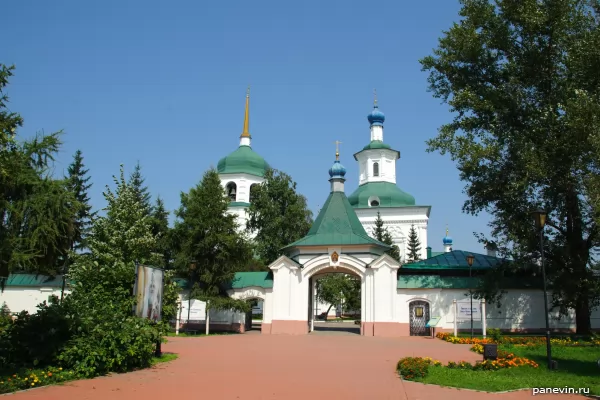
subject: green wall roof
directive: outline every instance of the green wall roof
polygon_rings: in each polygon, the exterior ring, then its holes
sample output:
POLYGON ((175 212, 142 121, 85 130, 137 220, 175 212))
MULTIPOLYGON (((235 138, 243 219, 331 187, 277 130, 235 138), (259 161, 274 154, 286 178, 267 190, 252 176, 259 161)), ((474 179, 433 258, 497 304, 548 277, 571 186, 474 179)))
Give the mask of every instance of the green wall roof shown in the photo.
POLYGON ((351 206, 344 192, 331 192, 320 212, 307 235, 303 238, 283 248, 286 249, 298 246, 350 245, 358 245, 367 244, 379 246, 387 250, 390 247, 374 239, 369 236, 360 222, 354 210, 351 206))
MULTIPOLYGON (((462 289, 477 288, 481 283, 481 279, 477 278, 429 275, 398 275, 397 289, 462 289)), ((520 278, 521 279, 507 278, 502 282, 500 286, 505 289, 537 289, 542 287, 541 280, 520 278)))
POLYGON ((498 258, 476 253, 459 250, 455 250, 450 252, 445 252, 427 259, 412 263, 404 264, 401 268, 405 270, 409 269, 420 270, 438 270, 442 269, 446 270, 463 269, 470 269, 466 259, 467 255, 472 254, 474 258, 472 269, 477 270, 488 269, 500 264, 503 260, 498 258))
POLYGON ((261 177, 265 175, 266 170, 270 168, 268 163, 257 153, 249 146, 242 145, 232 153, 218 161, 217 169, 219 174, 224 174, 245 173, 261 177))
POLYGON ((11 273, 8 278, 5 285, 8 287, 62 287, 62 275, 57 275, 56 277, 52 277, 44 275, 40 275, 21 273, 11 273))
MULTIPOLYGON (((256 271, 254 272, 237 272, 231 284, 227 285, 227 289, 241 289, 249 287, 273 288, 273 278, 272 271, 256 271)), ((175 278, 174 281, 182 288, 187 288, 188 282, 186 278, 175 278)))
POLYGON ((353 208, 370 208, 368 201, 371 196, 378 196, 380 203, 379 207, 392 207, 415 206, 415 198, 411 195, 399 189, 395 184, 387 182, 371 182, 359 186, 348 198, 348 199, 353 208))

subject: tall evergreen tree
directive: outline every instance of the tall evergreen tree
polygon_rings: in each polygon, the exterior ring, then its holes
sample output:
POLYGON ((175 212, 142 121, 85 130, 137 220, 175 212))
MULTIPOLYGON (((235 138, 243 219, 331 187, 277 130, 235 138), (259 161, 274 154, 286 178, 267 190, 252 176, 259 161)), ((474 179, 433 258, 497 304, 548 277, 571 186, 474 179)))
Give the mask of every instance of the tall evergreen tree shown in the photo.
POLYGON ((14 68, 0 64, 0 287, 10 271, 21 270, 39 273, 57 274, 59 261, 65 256, 72 231, 72 222, 78 206, 77 202, 69 192, 64 181, 51 178, 50 171, 54 157, 61 145, 60 132, 47 135, 38 135, 34 139, 21 142, 16 138, 18 128, 22 125, 23 121, 19 114, 10 111, 7 105, 8 99, 5 90, 14 68))
POLYGON ((392 236, 381 217, 380 212, 378 212, 377 217, 375 221, 375 227, 373 228, 372 235, 375 239, 392 247, 392 248, 385 252, 400 263, 400 251, 397 245, 394 244, 392 236))
POLYGON ((123 165, 121 165, 119 178, 113 177, 116 187, 114 193, 107 184, 104 196, 108 204, 105 209, 106 215, 95 220, 88 242, 93 258, 103 265, 112 265, 117 262, 130 263, 138 262, 144 264, 155 264, 159 261, 155 252, 157 246, 156 239, 152 231, 152 217, 146 214, 146 208, 138 200, 138 194, 135 187, 125 179, 123 165))
MULTIPOLYGON (((539 232, 533 222, 531 211, 541 208, 547 210, 545 252, 547 276, 555 307, 564 315, 575 309, 577 333, 586 334, 591 330, 591 312, 600 305, 600 281, 593 275, 594 254, 600 243, 600 234, 597 178, 600 173, 600 76, 597 71, 600 36, 600 8, 597 0, 525 1, 461 0, 460 21, 444 32, 432 54, 420 60, 424 70, 429 72, 429 89, 434 96, 449 104, 453 119, 441 127, 438 136, 428 141, 428 150, 448 154, 456 163, 468 197, 462 210, 475 216, 484 211, 493 216, 490 226, 502 255, 518 262, 505 266, 535 266, 540 258, 539 232)), ((489 299, 494 293, 482 293, 489 299)))
POLYGON ((68 188, 80 204, 74 224, 73 239, 72 248, 76 250, 82 250, 86 248, 86 240, 90 232, 92 223, 97 213, 91 211, 92 209, 88 192, 92 185, 89 181, 91 178, 88 174, 89 170, 85 168, 81 150, 77 150, 74 155, 72 163, 68 166, 68 174, 66 178, 68 183, 68 188))
POLYGON ((407 260, 411 262, 417 261, 420 259, 420 255, 421 245, 414 225, 411 225, 411 228, 409 232, 407 247, 407 260))
POLYGON ((152 211, 152 232, 156 239, 157 246, 155 250, 156 253, 160 254, 162 262, 161 266, 166 269, 170 269, 172 265, 171 236, 171 231, 168 219, 169 213, 165 208, 162 198, 158 196, 152 211))
POLYGON ((134 191, 135 195, 137 199, 140 203, 145 211, 146 216, 152 214, 151 195, 149 192, 148 188, 145 184, 144 186, 145 180, 141 172, 141 166, 138 160, 135 166, 133 171, 130 176, 129 183, 132 187, 134 191))
POLYGON ((206 313, 206 320, 209 321, 209 310, 225 303, 230 304, 224 289, 252 255, 251 248, 243 236, 239 234, 235 216, 227 212, 229 201, 216 170, 210 169, 204 175, 201 182, 187 193, 181 193, 181 206, 176 212, 177 219, 174 229, 175 242, 178 246, 175 261, 177 269, 188 277, 192 290, 189 298, 197 298, 207 302, 206 313))
POLYGON ((264 182, 251 188, 252 201, 248 210, 247 230, 257 233, 254 240, 256 253, 264 265, 268 265, 279 257, 281 248, 305 236, 308 232, 312 224, 312 212, 308 209, 306 198, 296 192, 297 185, 288 174, 270 168, 266 173, 264 182))

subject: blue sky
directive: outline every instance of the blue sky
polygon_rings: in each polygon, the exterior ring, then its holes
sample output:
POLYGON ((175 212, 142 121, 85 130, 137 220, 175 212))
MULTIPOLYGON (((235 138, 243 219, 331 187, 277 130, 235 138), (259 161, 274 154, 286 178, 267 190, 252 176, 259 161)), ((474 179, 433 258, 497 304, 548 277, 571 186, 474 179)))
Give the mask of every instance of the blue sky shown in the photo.
POLYGON ((63 173, 76 150, 81 148, 94 185, 91 191, 93 207, 104 207, 103 191, 123 162, 128 174, 138 160, 153 196, 161 195, 170 211, 178 207, 180 191, 187 191, 200 180, 204 171, 237 147, 242 128, 246 86, 251 85, 251 129, 253 148, 274 167, 292 175, 315 213, 330 191, 327 172, 335 158, 335 140, 340 140, 341 162, 348 168, 346 191, 349 195, 357 186, 358 168, 352 156, 370 141, 367 115, 372 109, 374 87, 377 91, 380 109, 385 113, 384 141, 402 153, 396 169, 399 188, 415 196, 418 204, 432 206, 429 227, 429 245, 440 252, 447 223, 457 249, 484 252, 472 232, 489 232, 487 215, 472 217, 462 213, 464 183, 459 180, 458 171, 448 156, 426 152, 426 140, 436 135, 439 127, 453 118, 447 107, 427 92, 426 76, 417 60, 431 53, 440 35, 458 19, 459 3, 454 0, 434 0, 415 2, 318 1, 306 0, 301 2, 255 1, 194 2, 190 1, 119 1, 89 2, 73 1, 33 2, 12 0, 3 4, 3 28, 5 35, 0 62, 18 67, 8 89, 11 110, 21 113, 25 121, 19 136, 28 138, 38 132, 65 131, 63 149, 56 164, 56 173, 63 173))

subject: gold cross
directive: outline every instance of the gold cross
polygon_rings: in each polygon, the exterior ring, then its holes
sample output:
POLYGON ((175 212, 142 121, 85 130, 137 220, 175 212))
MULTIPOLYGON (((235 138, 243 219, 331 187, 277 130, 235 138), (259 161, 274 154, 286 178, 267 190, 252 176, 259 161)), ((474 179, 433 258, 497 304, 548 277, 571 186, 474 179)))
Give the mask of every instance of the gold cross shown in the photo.
POLYGON ((374 89, 374 105, 377 106, 377 96, 376 89, 374 89))
POLYGON ((336 160, 339 160, 339 144, 343 143, 341 142, 336 140, 334 143, 336 144, 336 160))

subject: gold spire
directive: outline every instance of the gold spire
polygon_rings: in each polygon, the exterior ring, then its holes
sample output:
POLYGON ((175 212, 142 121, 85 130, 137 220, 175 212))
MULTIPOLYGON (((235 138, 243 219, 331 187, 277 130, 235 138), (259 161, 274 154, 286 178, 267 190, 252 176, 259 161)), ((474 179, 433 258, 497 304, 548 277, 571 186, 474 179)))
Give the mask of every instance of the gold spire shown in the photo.
POLYGON ((376 89, 374 89, 374 106, 377 107, 377 96, 376 89))
POLYGON ((334 143, 336 144, 336 161, 339 160, 339 144, 343 143, 341 142, 336 140, 334 143))
POLYGON ((251 137, 249 131, 249 101, 250 87, 248 87, 247 91, 245 107, 245 113, 243 131, 240 137, 246 137, 250 138, 251 137))
POLYGON ((446 237, 448 237, 449 232, 448 225, 446 228, 446 237))

